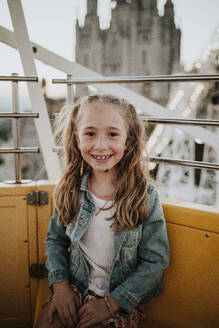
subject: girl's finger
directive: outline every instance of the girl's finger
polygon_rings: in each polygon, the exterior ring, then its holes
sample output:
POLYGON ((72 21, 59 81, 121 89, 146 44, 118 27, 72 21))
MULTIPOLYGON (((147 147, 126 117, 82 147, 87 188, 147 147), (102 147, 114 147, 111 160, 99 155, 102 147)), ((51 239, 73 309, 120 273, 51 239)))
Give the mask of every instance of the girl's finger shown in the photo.
POLYGON ((77 325, 76 328, 87 328, 91 327, 98 322, 94 319, 90 319, 90 320, 83 324, 77 325))
POLYGON ((65 327, 66 322, 65 324, 65 319, 63 313, 63 311, 61 307, 58 307, 57 310, 58 316, 61 321, 61 322, 65 327))
POLYGON ((86 312, 87 308, 86 304, 82 306, 79 311, 78 314, 81 319, 82 315, 83 317, 84 315, 87 311, 86 312))
POLYGON ((78 317, 76 305, 73 303, 69 305, 69 310, 71 317, 72 320, 74 324, 75 326, 78 320, 78 317))
POLYGON ((67 305, 63 305, 62 309, 63 313, 64 320, 66 325, 70 327, 72 327, 74 324, 73 320, 72 322, 71 314, 67 305))
POLYGON ((48 318, 49 323, 52 323, 53 319, 53 315, 56 310, 55 306, 51 303, 50 305, 49 303, 48 318))
POLYGON ((91 315, 87 315, 85 316, 81 319, 76 327, 77 328, 81 328, 81 327, 89 322, 89 324, 92 319, 93 321, 93 317, 89 316, 91 315))

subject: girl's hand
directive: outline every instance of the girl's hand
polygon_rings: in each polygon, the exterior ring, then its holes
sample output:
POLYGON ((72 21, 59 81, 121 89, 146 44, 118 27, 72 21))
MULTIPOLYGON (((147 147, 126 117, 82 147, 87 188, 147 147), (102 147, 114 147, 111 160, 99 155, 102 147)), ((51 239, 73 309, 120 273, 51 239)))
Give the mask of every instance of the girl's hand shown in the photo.
MULTIPOLYGON (((86 328, 90 327, 111 317, 111 313, 110 313, 106 304, 104 298, 98 298, 87 303, 80 308, 79 313, 79 322, 76 327, 77 328, 86 328)), ((110 303, 112 310, 113 313, 116 313, 120 308, 120 307, 111 297, 110 299, 110 303)))
POLYGON ((75 327, 78 321, 78 315, 77 313, 80 306, 80 301, 79 297, 72 289, 66 281, 60 281, 62 282, 54 283, 53 285, 53 289, 54 293, 53 295, 52 302, 51 302, 48 314, 48 319, 51 324, 53 320, 53 315, 57 310, 58 316, 65 328, 66 327, 75 327))

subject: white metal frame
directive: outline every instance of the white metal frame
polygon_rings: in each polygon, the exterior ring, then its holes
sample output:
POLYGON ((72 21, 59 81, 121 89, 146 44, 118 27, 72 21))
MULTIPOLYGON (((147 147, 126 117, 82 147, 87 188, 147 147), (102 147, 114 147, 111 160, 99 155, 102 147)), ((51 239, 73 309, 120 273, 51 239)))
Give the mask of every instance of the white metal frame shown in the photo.
MULTIPOLYGON (((54 140, 51 127, 46 105, 41 88, 39 81, 38 83, 27 83, 28 90, 32 106, 32 112, 39 112, 39 119, 34 121, 37 131, 42 153, 44 160, 47 173, 49 180, 55 180, 60 177, 61 170, 59 160, 57 154, 51 151, 54 144, 54 140)), ((28 76, 37 76, 36 66, 35 65, 32 48, 29 38, 22 7, 20 0, 8 0, 8 5, 14 30, 14 38, 17 50, 18 49, 23 66, 24 74, 28 76)))

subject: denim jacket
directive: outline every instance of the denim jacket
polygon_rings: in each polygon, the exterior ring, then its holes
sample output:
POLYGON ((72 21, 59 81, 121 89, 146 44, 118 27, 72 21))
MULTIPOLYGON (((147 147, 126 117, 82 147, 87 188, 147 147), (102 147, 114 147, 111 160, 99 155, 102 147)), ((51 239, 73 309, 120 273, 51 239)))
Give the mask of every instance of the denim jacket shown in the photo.
MULTIPOLYGON (((163 290, 162 273, 169 263, 169 247, 165 221, 160 201, 157 192, 152 184, 148 185, 148 217, 139 225, 131 229, 125 228, 120 232, 114 232, 114 258, 110 276, 109 290, 109 294, 125 311, 129 313, 139 304, 144 304, 150 301, 159 295, 163 290)), ((76 219, 65 227, 61 227, 57 225, 58 214, 56 210, 50 222, 46 240, 46 253, 47 257, 46 266, 49 271, 48 277, 50 288, 54 282, 65 280, 75 285, 84 297, 88 290, 89 268, 82 251, 79 246, 79 242, 88 227, 91 218, 95 208, 94 202, 88 188, 88 177, 86 174, 82 179, 80 190, 80 209, 76 219)))

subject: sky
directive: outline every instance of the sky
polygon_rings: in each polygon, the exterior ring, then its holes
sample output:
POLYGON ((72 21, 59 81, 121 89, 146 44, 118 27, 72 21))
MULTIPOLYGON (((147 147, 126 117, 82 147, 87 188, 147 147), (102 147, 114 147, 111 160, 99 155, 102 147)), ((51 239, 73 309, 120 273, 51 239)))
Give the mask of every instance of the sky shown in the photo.
MULTIPOLYGON (((24 12, 30 39, 42 46, 47 48, 68 59, 73 60, 73 48, 74 30, 73 26, 74 6, 74 0, 21 0, 24 12)), ((181 62, 188 70, 199 57, 219 22, 219 0, 173 0, 176 17, 175 21, 178 27, 180 27, 182 32, 181 49, 181 62)), ((17 51, 1 43, 0 44, 0 75, 11 75, 11 73, 16 72, 23 76, 22 65, 17 51)), ((54 78, 65 78, 65 74, 56 70, 35 60, 39 78, 46 77, 48 81, 54 78)), ((0 24, 8 29, 13 30, 7 0, 0 0, 0 24)), ((48 84, 48 92, 50 96, 57 97, 65 95, 65 86, 48 84)), ((1 82, 0 97, 5 97, 10 96, 10 86, 8 82, 1 82)), ((19 88, 21 96, 28 94, 26 88, 24 84, 19 88)), ((161 7, 165 0, 158 0, 158 5, 161 11, 161 7)))

